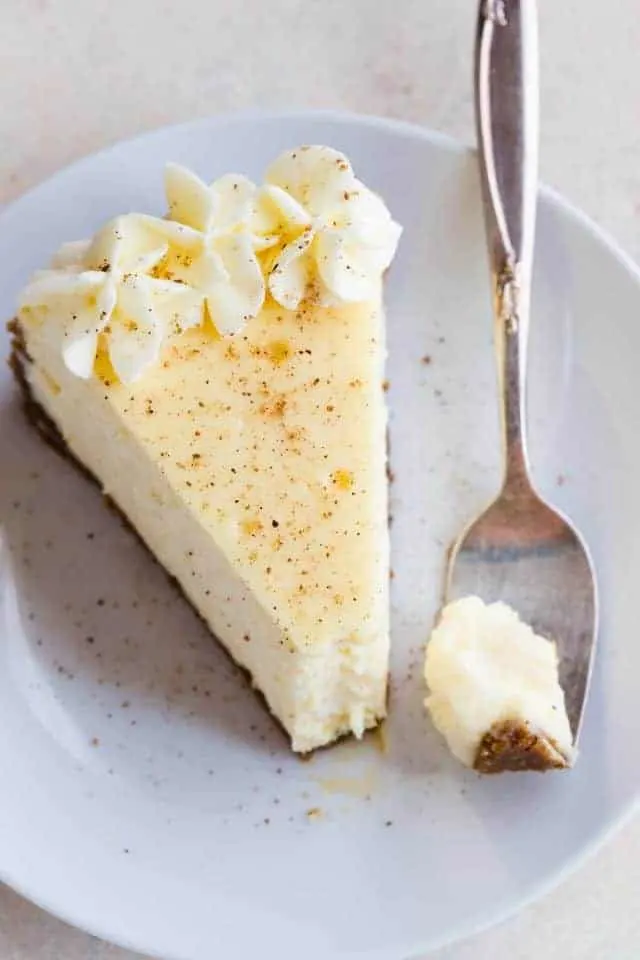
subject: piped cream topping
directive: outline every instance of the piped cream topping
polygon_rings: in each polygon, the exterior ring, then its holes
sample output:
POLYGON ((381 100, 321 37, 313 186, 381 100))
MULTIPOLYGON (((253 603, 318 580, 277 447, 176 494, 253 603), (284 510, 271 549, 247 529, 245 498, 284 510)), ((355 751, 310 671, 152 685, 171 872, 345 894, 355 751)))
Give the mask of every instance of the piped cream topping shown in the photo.
POLYGON ((66 244, 54 258, 52 269, 38 272, 24 291, 19 302, 20 309, 42 308, 55 317, 63 319, 62 352, 65 364, 72 373, 86 379, 92 375, 100 338, 104 340, 112 366, 121 383, 130 383, 139 378, 157 359, 170 322, 183 329, 200 324, 202 316, 202 295, 197 289, 153 276, 152 271, 167 256, 168 248, 153 219, 130 214, 110 221, 99 231, 91 242, 66 244))
POLYGON ((164 274, 202 294, 218 331, 223 335, 236 334, 252 316, 256 316, 263 306, 265 295, 265 280, 256 252, 276 242, 277 238, 256 236, 252 232, 257 213, 258 189, 249 179, 238 175, 226 175, 208 186, 193 173, 181 166, 169 164, 166 169, 165 186, 169 209, 167 219, 161 222, 169 247, 169 254, 164 265, 164 274))
POLYGON ((285 238, 284 246, 269 273, 269 289, 275 300, 285 307, 296 309, 310 285, 315 277, 328 295, 338 302, 362 302, 373 297, 381 274, 390 266, 402 230, 393 220, 383 201, 356 178, 351 165, 344 155, 329 147, 301 147, 282 155, 268 168, 263 195, 281 217, 275 231, 285 238))
POLYGON ((401 231, 381 199, 358 180, 346 156, 328 147, 311 145, 286 152, 268 168, 264 185, 259 187, 242 175, 228 174, 209 185, 181 165, 169 164, 164 178, 169 211, 164 218, 132 213, 118 217, 105 225, 92 240, 65 244, 52 261, 51 269, 37 272, 19 298, 19 309, 36 309, 45 319, 60 323, 64 364, 77 376, 88 379, 93 373, 97 352, 103 347, 120 382, 133 383, 155 364, 167 334, 197 326, 210 319, 221 336, 237 334, 263 307, 267 293, 285 309, 294 310, 311 294, 326 304, 363 302, 375 297, 380 278, 393 259, 401 231))

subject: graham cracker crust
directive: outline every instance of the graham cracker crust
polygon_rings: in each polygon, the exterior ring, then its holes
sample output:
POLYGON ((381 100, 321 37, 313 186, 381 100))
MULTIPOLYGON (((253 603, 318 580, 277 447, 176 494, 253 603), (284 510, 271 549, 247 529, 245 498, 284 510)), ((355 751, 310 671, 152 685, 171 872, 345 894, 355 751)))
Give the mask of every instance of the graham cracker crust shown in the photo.
MULTIPOLYGON (((99 489, 106 504, 118 517, 122 524, 131 532, 153 560, 163 571, 171 585, 196 614, 218 645, 242 675, 250 688, 258 697, 277 728, 282 733, 290 748, 291 744, 290 735, 281 722, 273 713, 264 694, 255 684, 252 674, 246 667, 236 661, 228 649, 212 631, 209 625, 184 591, 179 581, 165 569, 126 515, 112 498, 103 491, 99 480, 72 452, 56 424, 34 396, 25 371, 27 364, 32 363, 18 319, 14 318, 6 325, 10 335, 11 350, 8 360, 9 366, 20 389, 23 409, 28 421, 46 443, 60 456, 72 464, 99 489)), ((320 750, 331 748, 334 744, 351 737, 353 733, 345 733, 331 742, 307 752, 293 754, 304 760, 320 750)), ((385 720, 379 717, 376 725, 365 732, 375 730, 385 720)), ((389 693, 389 685, 387 685, 387 700, 389 693)))
POLYGON ((522 721, 515 719, 508 719, 495 724, 484 736, 479 746, 473 768, 480 773, 493 774, 508 771, 533 771, 542 772, 554 769, 564 769, 570 765, 553 740, 534 732, 522 721))

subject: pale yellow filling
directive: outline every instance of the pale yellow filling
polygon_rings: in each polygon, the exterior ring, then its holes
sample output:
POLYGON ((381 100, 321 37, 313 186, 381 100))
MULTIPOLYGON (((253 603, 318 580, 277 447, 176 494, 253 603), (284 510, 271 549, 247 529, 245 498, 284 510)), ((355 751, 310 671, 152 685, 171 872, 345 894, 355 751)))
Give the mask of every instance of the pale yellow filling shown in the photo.
POLYGON ((270 302, 236 337, 220 339, 211 324, 168 338, 159 363, 131 386, 118 384, 101 353, 95 378, 85 381, 71 375, 61 360, 62 319, 47 315, 46 308, 22 311, 21 320, 34 364, 30 375, 35 392, 59 426, 71 448, 99 478, 236 659, 249 668, 272 709, 292 735, 295 749, 308 750, 351 730, 359 734, 384 714, 388 650, 388 545, 385 465, 386 423, 383 393, 384 329, 380 303, 324 308, 307 302, 295 313, 270 302))

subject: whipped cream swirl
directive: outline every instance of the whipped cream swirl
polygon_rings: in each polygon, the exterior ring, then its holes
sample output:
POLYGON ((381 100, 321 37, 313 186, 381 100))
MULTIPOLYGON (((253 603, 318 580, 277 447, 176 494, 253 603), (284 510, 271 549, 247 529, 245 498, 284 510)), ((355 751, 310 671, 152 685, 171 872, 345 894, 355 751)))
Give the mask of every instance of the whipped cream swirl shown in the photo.
POLYGON ((374 299, 382 276, 393 258, 401 232, 382 200, 357 179, 345 155, 324 146, 305 146, 284 153, 268 168, 264 184, 259 187, 242 175, 225 175, 209 185, 181 165, 168 164, 165 178, 168 212, 165 218, 130 213, 108 222, 92 240, 65 244, 54 258, 50 269, 36 272, 20 298, 20 309, 40 308, 63 323, 62 352, 66 366, 79 377, 91 377, 98 351, 104 347, 119 381, 126 384, 136 380, 157 361, 166 335, 198 325, 208 317, 222 336, 236 334, 261 310, 268 292, 283 308, 294 309, 312 292, 318 302, 330 305, 374 299))
POLYGON ((224 335, 237 333, 247 321, 259 313, 265 298, 265 281, 256 252, 275 242, 277 238, 259 238, 251 233, 257 205, 258 188, 244 176, 228 174, 208 186, 198 176, 181 166, 169 163, 166 170, 165 185, 169 208, 168 219, 159 222, 170 248, 164 274, 197 290, 204 296, 210 316, 219 332, 224 335))
POLYGON ((283 236, 284 247, 270 270, 268 281, 271 294, 280 304, 290 309, 296 309, 316 277, 327 302, 358 302, 374 298, 381 276, 393 259, 402 229, 393 220, 383 201, 356 178, 350 163, 342 153, 326 146, 304 146, 283 154, 269 167, 261 199, 265 206, 270 204, 277 223, 269 224, 270 230, 283 236))
POLYGON ((20 298, 20 308, 43 308, 65 321, 62 350, 64 361, 70 371, 85 380, 92 375, 100 337, 104 338, 111 365, 119 380, 126 384, 137 380, 157 359, 170 322, 181 329, 200 324, 202 315, 202 295, 196 290, 175 282, 155 278, 151 273, 166 256, 168 249, 153 218, 128 215, 111 220, 98 233, 93 241, 66 244, 54 258, 51 269, 36 274, 20 298))

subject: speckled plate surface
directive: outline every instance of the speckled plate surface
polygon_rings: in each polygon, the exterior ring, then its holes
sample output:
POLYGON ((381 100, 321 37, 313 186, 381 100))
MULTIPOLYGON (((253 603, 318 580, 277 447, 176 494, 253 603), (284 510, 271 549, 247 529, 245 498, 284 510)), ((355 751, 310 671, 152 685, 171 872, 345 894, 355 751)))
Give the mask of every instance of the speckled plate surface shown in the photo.
POLYGON ((579 522, 594 548, 603 590, 603 633, 578 767, 571 774, 479 779, 452 762, 422 715, 421 650, 438 603, 446 545, 495 488, 497 433, 489 299, 474 156, 427 131, 389 122, 326 114, 211 119, 153 133, 78 163, 23 198, 0 216, 0 313, 9 320, 18 288, 63 240, 87 235, 107 217, 127 209, 162 210, 162 166, 167 159, 185 162, 208 179, 233 169, 257 177, 277 152, 301 142, 324 142, 347 151, 363 178, 382 193, 406 231, 388 285, 393 527, 393 655, 391 716, 383 735, 340 745, 304 763, 291 756, 279 731, 157 565, 105 507, 96 489, 41 444, 24 423, 9 373, 0 375, 0 769, 0 877, 36 902, 91 932, 158 956, 188 960, 261 956, 290 960, 400 960, 500 919, 553 882, 629 811, 639 796, 640 766, 636 698, 640 646, 635 640, 640 554, 636 492, 640 487, 640 449, 622 441, 633 435, 640 350, 640 282, 637 270, 583 218, 546 192, 541 199, 533 314, 531 399, 532 453, 541 489, 579 522))

